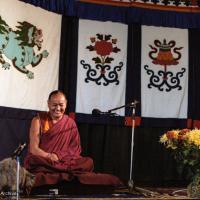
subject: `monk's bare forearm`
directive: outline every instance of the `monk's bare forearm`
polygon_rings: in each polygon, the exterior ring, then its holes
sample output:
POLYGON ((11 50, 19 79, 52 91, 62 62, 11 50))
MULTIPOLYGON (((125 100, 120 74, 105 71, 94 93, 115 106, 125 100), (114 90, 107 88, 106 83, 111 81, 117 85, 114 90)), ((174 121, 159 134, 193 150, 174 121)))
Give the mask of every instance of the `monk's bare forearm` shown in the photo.
POLYGON ((31 135, 30 146, 30 153, 32 153, 34 155, 44 157, 48 157, 48 153, 50 152, 47 152, 41 149, 39 146, 40 137, 39 134, 37 135, 31 135))
POLYGON ((35 155, 43 157, 48 157, 49 152, 45 152, 45 151, 39 148, 35 147, 36 148, 33 148, 29 151, 34 155, 35 155))
POLYGON ((49 159, 53 161, 58 161, 59 160, 57 155, 54 153, 46 152, 43 150, 39 148, 33 148, 32 151, 29 151, 34 155, 44 157, 49 159))

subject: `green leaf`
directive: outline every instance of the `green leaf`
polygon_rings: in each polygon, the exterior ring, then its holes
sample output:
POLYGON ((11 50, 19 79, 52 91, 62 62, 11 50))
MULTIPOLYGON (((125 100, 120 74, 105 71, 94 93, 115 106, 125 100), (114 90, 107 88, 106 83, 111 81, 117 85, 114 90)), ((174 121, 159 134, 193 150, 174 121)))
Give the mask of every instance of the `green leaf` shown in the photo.
POLYGON ((8 33, 8 30, 4 29, 6 28, 2 26, 0 26, 0 32, 1 34, 8 33))
POLYGON ((114 54, 115 53, 116 53, 122 50, 118 49, 120 48, 114 47, 113 49, 114 54))
POLYGON ((106 63, 111 63, 111 61, 115 60, 111 57, 106 57, 105 62, 106 63))
POLYGON ((103 35, 101 34, 96 34, 98 39, 101 40, 103 40, 103 35))
POLYGON ((112 35, 105 35, 105 39, 106 41, 110 40, 111 36, 112 35))
POLYGON ((90 45, 91 46, 88 46, 85 48, 90 50, 88 51, 94 51, 94 46, 90 45))
POLYGON ((98 63, 101 63, 101 59, 98 57, 96 57, 91 60, 95 61, 96 65, 98 63))

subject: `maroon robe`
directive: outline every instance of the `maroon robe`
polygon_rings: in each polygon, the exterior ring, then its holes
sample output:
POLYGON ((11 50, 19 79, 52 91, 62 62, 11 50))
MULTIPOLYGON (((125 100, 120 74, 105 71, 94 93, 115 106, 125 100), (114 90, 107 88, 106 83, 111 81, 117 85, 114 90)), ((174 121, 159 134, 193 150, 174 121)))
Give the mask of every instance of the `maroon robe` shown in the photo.
MULTIPOLYGON (((39 147, 45 151, 49 153, 55 153, 58 157, 60 161, 52 161, 47 158, 43 157, 34 155, 29 152, 25 158, 24 163, 24 167, 32 173, 36 175, 36 179, 35 186, 38 186, 46 184, 55 184, 62 180, 66 180, 69 181, 73 179, 73 177, 77 177, 81 183, 86 184, 108 185, 119 186, 123 183, 115 176, 109 174, 105 174, 97 173, 92 172, 94 167, 92 158, 86 157, 81 157, 81 150, 80 139, 77 127, 73 119, 70 118, 66 115, 64 115, 61 120, 60 120, 55 124, 46 132, 41 134, 40 143, 39 147)), ((41 121, 41 126, 44 127, 44 120, 42 119, 44 115, 40 115, 41 121)))

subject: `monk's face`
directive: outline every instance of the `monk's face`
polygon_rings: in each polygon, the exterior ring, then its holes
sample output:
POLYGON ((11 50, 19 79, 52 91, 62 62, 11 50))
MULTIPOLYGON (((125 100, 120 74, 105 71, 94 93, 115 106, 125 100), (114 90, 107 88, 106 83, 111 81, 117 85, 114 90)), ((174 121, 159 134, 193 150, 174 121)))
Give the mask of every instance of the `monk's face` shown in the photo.
POLYGON ((51 97, 48 101, 48 105, 50 114, 53 120, 54 119, 60 119, 63 115, 65 111, 67 104, 67 102, 64 95, 62 94, 56 94, 52 96, 51 97))

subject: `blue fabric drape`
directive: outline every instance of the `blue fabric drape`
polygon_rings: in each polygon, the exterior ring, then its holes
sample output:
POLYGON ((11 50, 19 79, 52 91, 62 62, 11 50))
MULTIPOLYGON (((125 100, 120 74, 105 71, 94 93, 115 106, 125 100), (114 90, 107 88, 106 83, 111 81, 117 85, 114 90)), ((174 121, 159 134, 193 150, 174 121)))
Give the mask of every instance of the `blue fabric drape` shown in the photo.
POLYGON ((81 2, 77 3, 76 11, 77 12, 73 14, 77 16, 80 18, 92 19, 96 20, 105 21, 111 21, 120 22, 128 24, 133 23, 137 23, 147 25, 162 26, 167 27, 190 28, 200 28, 200 13, 184 13, 172 11, 170 11, 152 10, 143 8, 125 7, 121 7, 104 5, 100 5, 88 3, 79 3, 81 2))
POLYGON ((46 10, 61 14, 69 14, 74 12, 70 10, 74 8, 73 4, 75 2, 72 0, 58 0, 60 1, 56 0, 19 0, 33 5, 46 9, 46 10))
POLYGON ((126 7, 106 5, 101 5, 92 3, 88 3, 80 2, 73 0, 19 0, 33 5, 38 6, 50 11, 69 16, 74 16, 85 19, 90 19, 104 21, 108 21, 119 22, 128 24, 133 23, 137 23, 147 25, 162 26, 166 27, 189 28, 200 28, 200 13, 188 12, 165 11, 163 10, 154 10, 145 8, 133 7, 126 7))

